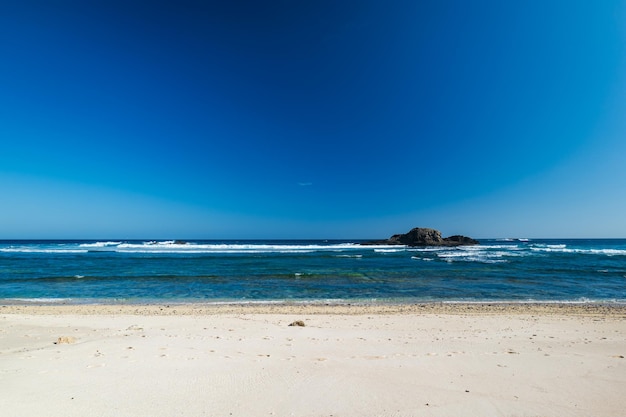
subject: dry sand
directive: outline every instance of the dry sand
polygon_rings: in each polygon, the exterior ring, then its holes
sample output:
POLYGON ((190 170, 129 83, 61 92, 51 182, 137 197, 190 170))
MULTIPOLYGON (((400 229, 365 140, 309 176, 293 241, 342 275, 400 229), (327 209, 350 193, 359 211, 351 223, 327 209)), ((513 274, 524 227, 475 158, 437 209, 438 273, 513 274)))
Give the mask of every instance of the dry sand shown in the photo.
POLYGON ((391 306, 236 306, 177 305, 173 306, 0 306, 0 414, 14 417, 133 416, 382 416, 621 416, 626 415, 626 308, 588 305, 427 304, 391 306), (304 321, 305 327, 288 325, 296 320, 304 321))

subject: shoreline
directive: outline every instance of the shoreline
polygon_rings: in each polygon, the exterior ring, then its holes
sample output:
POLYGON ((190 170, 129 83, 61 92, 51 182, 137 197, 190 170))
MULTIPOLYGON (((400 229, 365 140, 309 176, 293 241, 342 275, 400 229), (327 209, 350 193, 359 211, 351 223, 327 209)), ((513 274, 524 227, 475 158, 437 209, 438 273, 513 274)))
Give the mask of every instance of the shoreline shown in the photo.
POLYGON ((0 303, 0 314, 59 315, 129 315, 162 316, 216 315, 227 314, 263 314, 291 315, 295 314, 312 315, 405 315, 436 314, 459 315, 549 315, 626 317, 626 304, 615 303, 587 302, 433 302, 411 303, 303 303, 277 302, 242 303, 234 302, 212 303, 168 303, 122 304, 110 303, 96 304, 50 303, 9 302, 5 300, 0 303))

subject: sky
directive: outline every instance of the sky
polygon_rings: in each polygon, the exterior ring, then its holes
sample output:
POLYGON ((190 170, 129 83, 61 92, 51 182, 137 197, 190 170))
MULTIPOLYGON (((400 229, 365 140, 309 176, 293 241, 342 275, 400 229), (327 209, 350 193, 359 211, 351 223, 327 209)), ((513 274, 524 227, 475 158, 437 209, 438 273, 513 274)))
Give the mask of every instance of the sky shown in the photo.
POLYGON ((303 238, 353 239, 382 238, 420 226, 437 228, 445 235, 462 234, 474 237, 626 237, 626 1, 532 0, 520 2, 475 0, 346 1, 304 0, 274 1, 62 1, 1 0, 0 13, 0 239, 87 238, 288 239, 303 238))

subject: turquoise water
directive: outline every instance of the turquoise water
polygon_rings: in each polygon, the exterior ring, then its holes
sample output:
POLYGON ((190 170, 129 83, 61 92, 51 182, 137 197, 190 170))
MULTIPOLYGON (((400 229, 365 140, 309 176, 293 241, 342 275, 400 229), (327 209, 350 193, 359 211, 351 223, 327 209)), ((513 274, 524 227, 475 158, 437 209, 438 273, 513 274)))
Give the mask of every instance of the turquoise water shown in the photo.
POLYGON ((481 245, 452 248, 411 248, 392 246, 361 246, 358 241, 191 241, 182 243, 169 241, 0 241, 0 300, 7 302, 64 302, 85 303, 118 302, 122 303, 169 302, 372 302, 477 301, 510 301, 609 302, 626 303, 626 240, 495 240, 481 240, 481 245))

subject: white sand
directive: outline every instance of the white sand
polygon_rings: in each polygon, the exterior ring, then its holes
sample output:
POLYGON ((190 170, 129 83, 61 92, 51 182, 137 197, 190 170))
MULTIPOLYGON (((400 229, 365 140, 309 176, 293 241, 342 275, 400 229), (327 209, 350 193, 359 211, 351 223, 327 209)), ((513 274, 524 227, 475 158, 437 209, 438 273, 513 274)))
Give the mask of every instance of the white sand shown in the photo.
POLYGON ((543 306, 430 306, 405 307, 297 307, 101 306, 4 306, 0 308, 0 414, 15 417, 77 416, 301 416, 618 416, 626 414, 626 311, 622 308, 543 306), (306 327, 288 327, 295 320, 304 320, 306 327))

